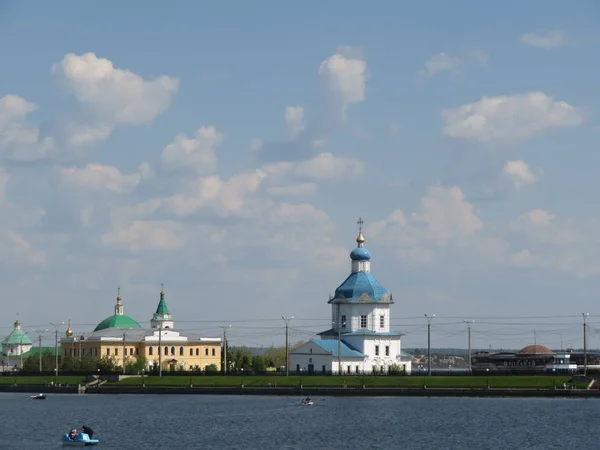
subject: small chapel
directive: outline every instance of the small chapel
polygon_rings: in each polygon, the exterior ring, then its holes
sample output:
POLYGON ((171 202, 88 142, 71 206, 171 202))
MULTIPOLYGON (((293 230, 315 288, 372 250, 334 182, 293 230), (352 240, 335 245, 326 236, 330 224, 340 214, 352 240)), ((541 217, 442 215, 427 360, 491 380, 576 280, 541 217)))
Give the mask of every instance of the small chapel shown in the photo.
POLYGON ((363 221, 359 218, 359 233, 356 239, 357 247, 350 253, 351 273, 330 298, 328 302, 331 306, 331 319, 332 327, 318 334, 319 339, 312 339, 290 353, 289 359, 290 371, 298 373, 334 373, 338 374, 387 373, 394 371, 409 374, 411 370, 411 356, 402 354, 401 345, 402 334, 391 329, 391 307, 394 303, 392 296, 375 278, 371 272, 371 253, 364 247, 365 239, 362 232, 363 221))

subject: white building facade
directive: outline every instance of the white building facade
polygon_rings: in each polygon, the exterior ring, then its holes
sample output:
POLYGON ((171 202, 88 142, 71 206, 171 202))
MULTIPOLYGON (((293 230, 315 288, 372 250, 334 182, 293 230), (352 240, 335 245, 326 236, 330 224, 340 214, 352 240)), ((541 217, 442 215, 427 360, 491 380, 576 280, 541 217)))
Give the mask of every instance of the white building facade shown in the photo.
POLYGON ((350 254, 351 262, 351 275, 335 290, 335 295, 330 297, 332 328, 319 333, 320 339, 311 340, 290 353, 290 372, 361 374, 359 373, 411 373, 411 356, 402 356, 401 341, 402 334, 391 329, 391 306, 394 302, 392 296, 371 274, 371 254, 364 246, 365 239, 360 229, 356 240, 358 245, 350 254))

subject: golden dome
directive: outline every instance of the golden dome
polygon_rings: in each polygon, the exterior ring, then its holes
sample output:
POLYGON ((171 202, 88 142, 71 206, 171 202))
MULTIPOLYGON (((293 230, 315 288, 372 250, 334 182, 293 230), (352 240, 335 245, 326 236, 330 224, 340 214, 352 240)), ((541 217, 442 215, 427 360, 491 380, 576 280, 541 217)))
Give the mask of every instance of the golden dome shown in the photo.
POLYGON ((555 353, 552 350, 545 346, 541 345, 530 345, 525 347, 519 351, 519 355, 550 355, 555 353))
POLYGON ((71 327, 68 327, 65 332, 65 334, 67 337, 71 337, 73 334, 73 329, 72 331, 71 327))
POLYGON ((358 237, 357 236, 356 241, 359 245, 364 243, 365 241, 365 239, 362 233, 362 231, 360 231, 358 237))

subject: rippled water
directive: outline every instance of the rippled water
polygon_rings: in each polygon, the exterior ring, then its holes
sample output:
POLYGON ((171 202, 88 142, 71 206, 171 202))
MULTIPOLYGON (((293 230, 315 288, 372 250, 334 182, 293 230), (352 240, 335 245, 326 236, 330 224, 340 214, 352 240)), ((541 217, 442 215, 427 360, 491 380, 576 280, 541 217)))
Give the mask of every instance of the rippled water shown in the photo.
POLYGON ((89 425, 96 431, 94 437, 102 441, 98 449, 273 449, 428 449, 561 449, 568 448, 589 449, 597 447, 596 426, 600 410, 600 400, 564 399, 384 398, 318 398, 312 407, 297 406, 297 398, 241 396, 165 395, 50 395, 43 401, 29 400, 29 394, 0 394, 0 448, 21 450, 61 448, 60 436, 74 426, 89 425))

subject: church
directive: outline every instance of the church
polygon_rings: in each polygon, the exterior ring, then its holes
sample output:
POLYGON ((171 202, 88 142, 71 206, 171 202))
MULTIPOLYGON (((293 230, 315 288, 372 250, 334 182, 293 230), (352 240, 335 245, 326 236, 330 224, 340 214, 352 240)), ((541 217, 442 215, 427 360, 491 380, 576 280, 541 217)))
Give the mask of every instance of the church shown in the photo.
POLYGON ((114 309, 114 314, 101 321, 92 332, 75 335, 70 327, 66 331, 66 335, 60 342, 63 357, 78 357, 89 356, 95 359, 109 358, 122 367, 134 362, 139 357, 144 357, 149 370, 162 364, 162 370, 204 370, 211 365, 215 371, 221 369, 221 337, 201 337, 174 330, 174 321, 169 311, 165 298, 165 291, 161 289, 159 302, 150 322, 150 329, 145 329, 134 319, 124 314, 124 305, 119 291, 114 309))
POLYGON ((358 246, 350 252, 351 266, 351 273, 330 298, 332 327, 318 334, 320 339, 312 339, 289 354, 289 372, 352 374, 373 373, 411 373, 411 356, 403 354, 401 350, 401 340, 402 334, 391 329, 391 307, 394 303, 392 296, 371 274, 371 253, 364 247, 365 239, 362 232, 363 220, 359 219, 359 233, 356 241, 358 246))

